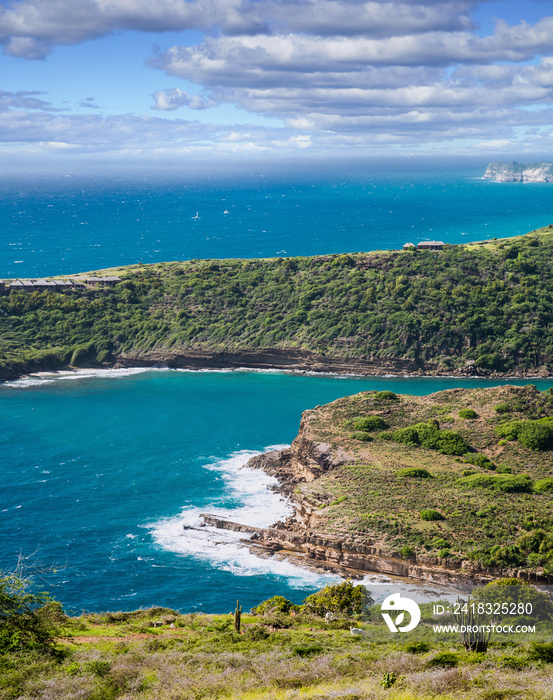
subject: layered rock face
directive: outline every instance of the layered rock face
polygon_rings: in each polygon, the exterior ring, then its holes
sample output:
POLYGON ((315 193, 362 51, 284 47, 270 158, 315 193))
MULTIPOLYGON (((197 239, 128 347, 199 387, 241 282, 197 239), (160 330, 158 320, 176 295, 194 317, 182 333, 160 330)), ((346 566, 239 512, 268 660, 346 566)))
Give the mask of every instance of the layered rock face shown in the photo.
POLYGON ((487 167, 483 179, 489 179, 498 182, 512 182, 535 183, 553 182, 553 163, 547 162, 540 162, 529 164, 523 164, 516 162, 492 162, 487 167))
POLYGON ((309 483, 337 467, 355 461, 355 457, 347 453, 340 447, 334 448, 329 444, 314 440, 310 427, 311 411, 307 411, 303 414, 298 435, 289 449, 266 453, 250 459, 247 466, 251 468, 260 468, 279 479, 281 489, 294 504, 296 513, 285 522, 276 523, 270 528, 261 529, 245 527, 237 523, 218 521, 211 516, 204 516, 206 524, 221 528, 251 533, 250 541, 255 547, 271 552, 278 552, 299 555, 306 564, 337 570, 357 577, 362 572, 373 572, 410 578, 434 583, 455 584, 486 583, 494 578, 494 572, 475 563, 467 561, 455 568, 448 568, 430 557, 426 560, 408 561, 383 553, 379 545, 368 538, 351 533, 339 536, 326 533, 321 525, 317 504, 311 502, 297 487, 303 483, 309 483))

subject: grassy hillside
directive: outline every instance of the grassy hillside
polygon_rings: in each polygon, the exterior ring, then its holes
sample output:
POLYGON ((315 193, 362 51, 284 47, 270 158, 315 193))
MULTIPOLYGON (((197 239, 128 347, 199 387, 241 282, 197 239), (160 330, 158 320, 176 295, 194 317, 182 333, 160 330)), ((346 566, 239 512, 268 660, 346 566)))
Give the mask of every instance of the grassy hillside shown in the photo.
POLYGON ((278 259, 192 261, 132 266, 110 270, 125 278, 115 289, 66 293, 44 292, 15 292, 0 298, 0 369, 4 374, 36 368, 103 363, 110 365, 122 354, 141 357, 185 354, 195 349, 215 352, 288 348, 312 351, 334 358, 362 358, 380 362, 409 361, 411 367, 447 372, 469 368, 505 372, 553 371, 553 335, 549 331, 553 316, 553 226, 521 237, 468 246, 450 246, 438 253, 417 251, 365 253, 278 259))
POLYGON ((314 615, 278 613, 243 616, 241 634, 234 632, 232 615, 180 614, 160 608, 132 613, 109 613, 69 619, 65 626, 66 638, 54 656, 32 651, 0 655, 0 700, 30 699, 55 700, 213 700, 220 698, 231 700, 374 700, 385 697, 391 700, 464 700, 550 700, 553 646, 548 637, 553 630, 551 622, 538 622, 536 634, 493 635, 487 653, 465 652, 458 634, 433 633, 432 624, 452 622, 432 616, 431 604, 422 606, 422 623, 412 633, 391 635, 377 610, 364 621, 343 615, 330 624, 314 615), (349 629, 354 624, 366 634, 352 637, 349 629))
POLYGON ((306 412, 302 422, 302 438, 331 445, 335 454, 340 450, 348 455, 349 463, 329 469, 316 479, 296 487, 316 511, 311 527, 318 532, 357 537, 377 545, 382 554, 419 562, 471 569, 473 564, 531 571, 553 576, 553 391, 541 392, 530 384, 525 387, 506 386, 471 390, 453 389, 422 397, 396 395, 390 392, 364 392, 306 412))

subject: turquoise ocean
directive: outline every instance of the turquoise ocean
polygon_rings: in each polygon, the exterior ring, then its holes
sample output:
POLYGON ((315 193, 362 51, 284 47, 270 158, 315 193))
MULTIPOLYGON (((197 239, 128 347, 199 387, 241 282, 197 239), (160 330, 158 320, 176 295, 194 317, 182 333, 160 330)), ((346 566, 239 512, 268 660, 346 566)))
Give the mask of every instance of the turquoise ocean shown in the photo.
MULTIPOLYGON (((379 377, 375 378, 297 375, 280 372, 140 370, 129 369, 25 378, 0 385, 0 569, 13 569, 19 558, 71 612, 129 609, 161 604, 185 611, 228 612, 239 598, 246 608, 278 592, 297 602, 331 578, 285 560, 258 557, 240 544, 240 534, 195 528, 201 512, 218 513, 237 521, 263 526, 288 516, 291 506, 272 490, 273 480, 260 472, 242 468, 252 454, 290 443, 296 435, 302 411, 342 396, 374 388, 421 395, 458 386, 472 387, 503 383, 472 379, 379 377)), ((406 240, 441 239, 452 243, 517 234, 553 222, 550 189, 547 185, 510 186, 481 181, 482 166, 463 170, 347 169, 337 172, 256 173, 222 177, 37 175, 0 178, 0 276, 5 278, 72 273, 128 263, 211 257, 247 257, 301 255, 400 247, 406 240)), ((551 387, 553 380, 532 380, 541 390, 551 387)), ((377 593, 380 583, 368 576, 369 586, 377 593)))

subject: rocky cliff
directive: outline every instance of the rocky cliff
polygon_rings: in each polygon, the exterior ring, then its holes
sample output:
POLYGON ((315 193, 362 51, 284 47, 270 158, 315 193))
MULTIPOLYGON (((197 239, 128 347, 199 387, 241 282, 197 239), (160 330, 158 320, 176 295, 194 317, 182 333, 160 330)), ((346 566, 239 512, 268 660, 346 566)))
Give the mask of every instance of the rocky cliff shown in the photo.
POLYGON ((489 179, 498 182, 512 182, 535 183, 553 182, 553 163, 549 162, 540 162, 528 164, 523 164, 516 162, 492 162, 487 167, 483 179, 489 179))
POLYGON ((298 434, 290 448, 256 456, 247 463, 249 468, 260 468, 278 478, 282 492, 293 502, 296 511, 290 519, 259 530, 206 515, 206 525, 248 533, 250 546, 271 553, 293 554, 305 563, 349 573, 375 572, 438 583, 481 583, 503 576, 545 581, 548 575, 541 566, 527 566, 521 544, 530 526, 520 518, 530 499, 546 520, 550 517, 551 499, 547 494, 490 491, 479 486, 471 492, 462 489, 462 479, 467 475, 492 473, 498 464, 503 472, 517 472, 522 464, 537 477, 551 473, 551 451, 540 456, 517 445, 499 445, 492 426, 504 420, 494 407, 519 406, 511 412, 539 416, 551 411, 553 398, 531 386, 525 387, 502 387, 472 390, 451 390, 425 397, 397 396, 388 392, 364 392, 303 413, 298 434), (378 417, 387 429, 398 428, 425 420, 436 425, 436 414, 448 428, 443 434, 461 434, 485 466, 475 469, 476 460, 469 462, 450 454, 439 454, 420 445, 394 443, 391 430, 368 436, 349 432, 369 417, 378 417), (431 522, 420 516, 426 507, 439 508, 440 518, 431 522), (469 421, 457 415, 470 405, 477 409, 469 421))

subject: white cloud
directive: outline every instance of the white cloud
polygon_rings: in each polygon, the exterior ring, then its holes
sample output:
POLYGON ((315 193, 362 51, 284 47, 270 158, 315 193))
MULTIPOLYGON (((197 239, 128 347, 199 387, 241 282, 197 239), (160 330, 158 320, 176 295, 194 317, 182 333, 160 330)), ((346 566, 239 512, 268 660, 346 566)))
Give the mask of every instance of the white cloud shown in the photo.
POLYGON ((472 1, 439 0, 435 2, 408 1, 308 0, 157 0, 150 2, 143 0, 10 0, 0 11, 0 41, 11 55, 33 59, 44 57, 54 46, 75 44, 120 30, 155 32, 181 31, 187 29, 211 30, 217 28, 228 34, 251 34, 284 31, 326 35, 335 34, 350 36, 361 34, 373 37, 401 36, 431 31, 467 30, 471 28, 470 10, 476 3, 472 1))
MULTIPOLYGON (((44 58, 55 46, 74 44, 119 31, 165 32, 199 28, 207 33, 196 46, 174 46, 149 58, 149 65, 199 87, 186 92, 178 86, 153 92, 153 109, 166 113, 183 108, 206 111, 225 103, 249 112, 279 119, 286 125, 281 130, 237 124, 230 127, 168 118, 54 114, 56 108, 37 93, 0 93, 0 139, 34 143, 69 144, 71 148, 127 149, 134 152, 174 148, 247 151, 372 147, 376 144, 411 145, 457 139, 493 142, 493 149, 502 148, 504 143, 547 144, 551 138, 547 130, 553 102, 553 17, 544 17, 533 24, 522 22, 512 26, 500 18, 492 34, 483 37, 475 31, 474 10, 480 3, 468 0, 157 0, 8 0, 0 9, 0 42, 10 55, 30 59, 44 58)), ((98 109, 91 99, 78 103, 84 108, 98 109)))
POLYGON ((198 95, 192 95, 177 88, 154 92, 154 108, 163 111, 172 111, 180 107, 185 106, 195 110, 203 110, 217 105, 217 102, 198 95))

